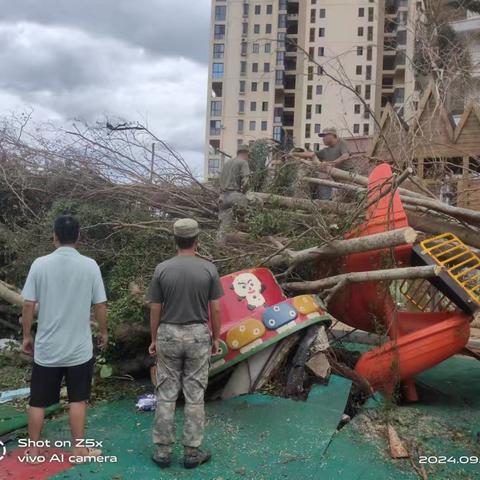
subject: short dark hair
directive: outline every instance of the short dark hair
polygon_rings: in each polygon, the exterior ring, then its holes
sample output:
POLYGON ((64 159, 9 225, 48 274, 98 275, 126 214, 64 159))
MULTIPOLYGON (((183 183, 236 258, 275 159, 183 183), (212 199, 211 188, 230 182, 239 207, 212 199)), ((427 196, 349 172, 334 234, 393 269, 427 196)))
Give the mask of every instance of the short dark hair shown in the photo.
POLYGON ((78 220, 71 215, 65 214, 57 217, 54 223, 54 232, 58 240, 62 244, 72 244, 76 243, 79 237, 80 231, 80 225, 78 220))
POLYGON ((187 249, 192 248, 194 244, 198 237, 198 236, 188 238, 175 236, 175 242, 178 248, 181 249, 187 249))

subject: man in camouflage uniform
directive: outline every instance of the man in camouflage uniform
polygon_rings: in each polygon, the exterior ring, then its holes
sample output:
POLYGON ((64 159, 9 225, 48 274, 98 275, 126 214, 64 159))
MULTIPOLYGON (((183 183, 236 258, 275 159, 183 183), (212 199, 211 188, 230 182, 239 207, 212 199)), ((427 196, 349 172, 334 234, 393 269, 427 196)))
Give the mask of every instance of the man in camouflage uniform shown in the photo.
POLYGON ((250 171, 248 162, 249 158, 249 149, 248 145, 240 145, 237 150, 237 156, 225 162, 219 180, 221 193, 219 199, 219 218, 220 226, 217 239, 220 243, 224 243, 226 234, 233 229, 234 218, 234 214, 233 210, 235 206, 242 207, 246 207, 248 202, 245 193, 247 190, 250 171))
POLYGON ((185 397, 183 438, 185 468, 194 468, 210 459, 210 453, 200 449, 203 440, 204 420, 204 393, 207 385, 211 351, 217 351, 219 346, 220 325, 220 312, 219 299, 224 294, 216 267, 211 263, 196 256, 197 242, 199 231, 197 221, 190 219, 181 219, 174 223, 174 235, 177 248, 177 255, 169 260, 161 263, 155 269, 148 294, 150 305, 151 341, 149 353, 157 356, 157 404, 153 432, 153 440, 157 447, 153 459, 160 467, 165 468, 171 465, 171 452, 175 439, 175 408, 180 389, 185 397), (208 327, 209 309, 211 314, 212 328, 212 335, 208 327))

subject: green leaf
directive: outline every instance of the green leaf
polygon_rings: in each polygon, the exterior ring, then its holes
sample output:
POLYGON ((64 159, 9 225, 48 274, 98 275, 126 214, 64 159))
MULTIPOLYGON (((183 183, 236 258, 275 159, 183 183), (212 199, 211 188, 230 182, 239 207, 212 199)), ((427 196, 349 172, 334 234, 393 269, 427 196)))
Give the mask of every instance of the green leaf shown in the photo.
POLYGON ((100 377, 103 378, 108 378, 112 376, 113 371, 112 366, 108 364, 103 364, 100 370, 100 377))

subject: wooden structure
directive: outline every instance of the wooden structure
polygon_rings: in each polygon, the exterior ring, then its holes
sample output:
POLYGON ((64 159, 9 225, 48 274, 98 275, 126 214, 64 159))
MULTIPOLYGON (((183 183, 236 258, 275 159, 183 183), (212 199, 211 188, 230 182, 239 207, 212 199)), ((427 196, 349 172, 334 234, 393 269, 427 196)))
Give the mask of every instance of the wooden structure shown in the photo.
POLYGON ((424 92, 415 117, 405 124, 390 105, 386 107, 380 123, 381 127, 373 142, 369 157, 374 157, 401 167, 405 165, 413 165, 419 178, 423 179, 425 185, 445 202, 453 205, 480 210, 480 105, 471 102, 457 121, 448 113, 433 84, 424 92))

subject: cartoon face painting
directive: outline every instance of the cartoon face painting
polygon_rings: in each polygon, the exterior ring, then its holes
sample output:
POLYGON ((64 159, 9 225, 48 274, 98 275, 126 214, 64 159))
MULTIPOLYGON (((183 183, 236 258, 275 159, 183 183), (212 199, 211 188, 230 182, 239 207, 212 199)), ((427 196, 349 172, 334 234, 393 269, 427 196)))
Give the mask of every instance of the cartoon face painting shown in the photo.
POLYGON ((232 288, 240 300, 246 299, 248 310, 253 310, 258 307, 265 305, 265 299, 262 293, 263 289, 260 281, 253 273, 242 273, 236 276, 232 284, 232 288))
POLYGON ((294 298, 293 303, 294 306, 301 314, 306 315, 319 311, 319 307, 315 301, 312 295, 302 295, 294 298))
POLYGON ((263 314, 263 322, 267 329, 274 330, 296 319, 298 315, 298 313, 290 304, 286 303, 281 303, 267 309, 263 314))

